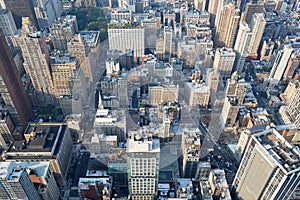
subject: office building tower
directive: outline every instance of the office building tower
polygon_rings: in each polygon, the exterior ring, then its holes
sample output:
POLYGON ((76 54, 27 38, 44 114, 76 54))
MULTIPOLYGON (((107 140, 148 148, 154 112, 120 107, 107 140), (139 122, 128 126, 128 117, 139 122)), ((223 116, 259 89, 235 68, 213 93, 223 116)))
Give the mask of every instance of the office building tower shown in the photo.
POLYGON ((232 48, 217 48, 216 51, 213 65, 214 69, 218 71, 220 75, 220 79, 222 80, 226 80, 229 78, 230 78, 234 63, 236 55, 232 48))
POLYGON ((285 45, 283 49, 278 52, 272 68, 269 76, 270 84, 272 85, 276 85, 281 81, 288 64, 288 62, 294 49, 293 48, 291 45, 285 45))
POLYGON ((100 32, 96 31, 88 31, 84 32, 79 32, 79 34, 74 35, 67 43, 67 49, 71 56, 76 58, 83 72, 85 77, 90 81, 93 81, 95 70, 96 63, 95 63, 97 59, 99 54, 100 44, 100 32))
POLYGON ((246 200, 259 199, 289 199, 294 190, 298 187, 300 176, 299 156, 300 154, 299 149, 290 144, 275 128, 271 128, 262 132, 252 135, 250 140, 248 143, 239 167, 233 182, 233 188, 235 191, 237 198, 246 200))
POLYGON ((10 50, 6 42, 5 36, 0 28, 0 75, 1 78, 0 83, 0 93, 4 103, 7 108, 10 115, 13 121, 14 125, 20 126, 25 129, 29 120, 31 120, 33 114, 31 106, 23 86, 20 78, 18 75, 17 68, 10 52, 10 50))
POLYGON ((164 59, 168 61, 170 61, 172 53, 172 45, 173 31, 171 27, 164 27, 164 59))
POLYGON ((285 80, 289 80, 292 79, 295 73, 295 72, 298 68, 300 64, 300 58, 299 51, 294 51, 291 55, 291 56, 289 60, 285 71, 283 75, 283 79, 285 80))
POLYGON ((187 82, 185 83, 184 92, 185 99, 187 103, 190 107, 194 107, 198 106, 203 107, 207 107, 209 102, 210 96, 210 90, 205 83, 200 83, 199 81, 193 82, 187 82))
MULTIPOLYGON (((36 191, 29 191, 35 194, 37 190, 39 196, 41 197, 37 199, 42 199, 57 200, 59 197, 60 193, 55 180, 52 172, 50 168, 50 162, 0 162, 0 167, 2 170, 7 169, 17 170, 22 168, 25 169, 25 172, 29 177, 34 186, 36 191)), ((27 188, 22 188, 26 191, 25 192, 31 188, 29 187, 27 188)), ((8 188, 3 189, 6 190, 7 194, 9 194, 8 189, 8 188)), ((28 199, 32 199, 30 198, 28 197, 28 199)), ((28 185, 30 185, 29 182, 28 185)))
POLYGON ((217 70, 213 68, 208 68, 210 69, 207 69, 206 81, 205 81, 210 90, 210 96, 211 102, 214 102, 215 98, 216 99, 219 86, 220 82, 220 76, 217 70))
POLYGON ((206 9, 206 0, 194 0, 194 8, 200 11, 200 12, 204 12, 206 9))
POLYGON ((235 5, 232 3, 229 4, 224 6, 221 10, 220 15, 216 22, 215 44, 216 47, 224 47, 233 48, 233 47, 240 18, 239 13, 239 9, 236 9, 235 5))
POLYGON ((24 60, 24 67, 26 72, 29 76, 32 84, 35 90, 37 100, 39 105, 48 105, 55 104, 54 96, 55 92, 51 75, 50 68, 49 57, 49 53, 46 44, 45 39, 42 33, 34 31, 34 27, 31 24, 29 18, 22 18, 22 34, 17 38, 19 46, 20 46, 24 60))
POLYGON ((219 21, 220 15, 225 3, 227 2, 224 0, 220 0, 216 2, 215 0, 214 0, 210 2, 211 6, 211 8, 213 11, 216 10, 215 18, 214 25, 213 23, 214 27, 217 27, 219 21))
POLYGON ((179 85, 162 85, 158 86, 149 86, 148 90, 149 102, 152 105, 157 105, 164 102, 171 101, 176 101, 178 100, 179 90, 179 85))
POLYGON ((144 48, 145 50, 144 41, 144 28, 140 25, 120 24, 114 25, 110 24, 108 29, 108 33, 109 49, 120 50, 124 53, 125 53, 127 49, 132 49, 134 53, 134 57, 137 58, 141 58, 144 54, 144 48))
POLYGON ((249 24, 251 29, 252 35, 249 45, 248 52, 248 56, 256 59, 258 54, 258 49, 262 38, 266 23, 265 16, 263 13, 255 13, 253 16, 251 23, 249 24))
POLYGON ((35 14, 32 2, 31 0, 17 0, 19 1, 13 0, 1 0, 3 1, 3 5, 1 6, 5 6, 4 9, 6 9, 12 12, 13 17, 16 24, 17 28, 22 28, 22 17, 29 17, 30 21, 37 27, 38 27, 38 25, 35 14))
POLYGON ((88 57, 88 53, 89 53, 88 47, 86 43, 83 39, 81 35, 79 34, 75 34, 67 43, 67 50, 71 55, 72 57, 76 57, 77 60, 80 65, 85 61, 86 57, 88 57))
POLYGON ((298 80, 291 80, 288 84, 284 92, 280 94, 280 96, 283 101, 286 105, 289 105, 290 102, 293 101, 294 98, 298 88, 300 87, 299 82, 298 80))
POLYGON ((128 139, 126 151, 127 155, 127 162, 128 184, 129 194, 132 200, 137 200, 141 199, 150 200, 154 199, 157 195, 157 189, 159 172, 160 152, 160 145, 158 140, 150 138, 152 137, 150 135, 149 137, 138 135, 139 134, 130 136, 133 138, 128 139))
POLYGON ((32 182, 26 170, 26 168, 18 166, 14 163, 6 162, 2 162, 0 165, 1 166, 0 171, 0 199, 24 199, 33 200, 40 199, 39 195, 32 182))
POLYGON ((264 5, 261 1, 260 3, 247 3, 244 11, 241 16, 241 21, 246 21, 247 24, 250 24, 254 14, 257 13, 264 13, 264 5))
POLYGON ((215 24, 215 21, 218 8, 219 2, 222 2, 219 0, 211 0, 207 3, 209 3, 208 8, 208 12, 210 15, 210 24, 212 28, 215 24))
POLYGON ((234 126, 238 115, 239 109, 238 99, 237 96, 227 96, 226 98, 225 96, 225 101, 223 107, 220 118, 221 124, 221 125, 223 128, 228 127, 232 127, 234 126))
POLYGON ((5 161, 26 162, 32 162, 49 161, 51 170, 52 171, 58 187, 62 187, 66 184, 67 176, 72 156, 73 143, 72 140, 71 135, 67 126, 61 123, 41 123, 37 124, 29 124, 24 133, 25 140, 21 140, 15 141, 3 156, 5 161))
POLYGON ((273 50, 275 46, 275 43, 272 41, 271 40, 267 41, 265 40, 263 43, 262 48, 260 52, 260 60, 263 61, 268 61, 266 62, 270 61, 271 57, 273 53, 273 50))
POLYGON ((288 115, 288 120, 289 122, 294 124, 297 128, 300 128, 300 109, 299 111, 300 103, 299 99, 300 97, 300 89, 299 87, 297 88, 292 101, 291 102, 288 107, 287 113, 288 115))
POLYGON ((5 36, 11 36, 15 34, 17 30, 17 28, 12 15, 11 11, 4 9, 2 10, 0 6, 0 29, 1 27, 3 31, 5 36))
POLYGON ((248 24, 244 21, 240 23, 240 26, 236 40, 234 48, 234 50, 236 53, 235 65, 235 69, 240 75, 243 71, 245 62, 248 54, 248 50, 250 42, 252 35, 252 33, 248 24))
POLYGON ((62 12, 62 1, 60 0, 39 0, 37 1, 32 1, 32 3, 34 8, 35 14, 38 24, 40 30, 44 30, 44 29, 49 27, 55 20, 56 18, 60 17, 60 16, 62 12))
POLYGON ((238 99, 238 104, 241 105, 243 104, 246 94, 249 84, 244 81, 246 80, 242 79, 239 79, 237 72, 234 72, 231 77, 231 79, 228 79, 226 85, 225 95, 228 96, 236 96, 238 99))
POLYGON ((50 26, 49 31, 50 29, 51 39, 53 43, 54 49, 65 51, 67 50, 67 42, 78 32, 78 28, 76 16, 72 15, 67 15, 67 16, 59 18, 50 26))
POLYGON ((196 180, 204 181, 208 180, 210 173, 211 169, 211 165, 210 162, 206 162, 200 161, 198 164, 198 165, 195 177, 196 180))
POLYGON ((7 150, 14 141, 13 136, 12 136, 14 129, 15 131, 15 126, 12 120, 10 115, 6 110, 2 110, 0 114, 1 114, 0 123, 0 147, 3 149, 7 150))
POLYGON ((73 92, 74 81, 76 78, 76 74, 79 67, 79 66, 76 59, 75 58, 70 56, 70 54, 66 53, 53 52, 53 53, 50 58, 50 63, 53 81, 53 85, 55 90, 55 93, 56 97, 65 96, 65 95, 70 96, 74 93, 73 92))
POLYGON ((184 128, 182 134, 181 148, 182 152, 182 171, 183 177, 188 178, 194 178, 199 164, 200 158, 200 152, 201 144, 200 140, 201 134, 200 130, 197 128, 184 128))

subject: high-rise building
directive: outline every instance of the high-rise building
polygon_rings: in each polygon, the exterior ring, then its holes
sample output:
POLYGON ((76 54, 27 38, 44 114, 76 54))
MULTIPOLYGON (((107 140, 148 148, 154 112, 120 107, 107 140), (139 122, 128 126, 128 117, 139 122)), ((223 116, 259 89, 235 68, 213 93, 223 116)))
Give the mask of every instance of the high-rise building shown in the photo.
POLYGON ((299 66, 300 64, 300 58, 299 51, 294 51, 291 55, 290 59, 289 60, 285 71, 283 75, 283 79, 287 80, 292 79, 295 73, 295 72, 299 66))
POLYGON ((195 177, 195 173, 197 170, 200 159, 200 151, 201 145, 200 138, 201 134, 199 129, 197 128, 184 128, 182 134, 181 148, 182 152, 182 160, 183 158, 182 165, 182 171, 183 177, 188 178, 193 178, 195 177))
POLYGON ((1 79, 0 80, 0 93, 5 105, 6 106, 14 124, 21 126, 25 129, 27 125, 27 122, 31 119, 33 114, 31 106, 23 86, 21 82, 21 78, 18 75, 17 68, 13 59, 11 55, 10 50, 6 42, 5 36, 0 28, 0 75, 1 79))
POLYGON ((299 156, 300 154, 299 149, 292 145, 273 127, 262 132, 252 135, 250 140, 248 143, 238 170, 233 182, 233 189, 235 190, 237 198, 245 200, 260 199, 289 199, 294 190, 298 187, 300 176, 299 156))
POLYGON ((72 154, 73 144, 72 140, 71 135, 68 128, 64 124, 60 123, 41 123, 37 124, 32 124, 28 126, 24 133, 25 140, 21 140, 15 141, 3 156, 6 161, 25 162, 31 162, 50 161, 50 167, 52 171, 58 187, 62 187, 66 184, 66 180, 71 160, 72 154))
POLYGON ((244 21, 240 23, 240 26, 236 40, 234 48, 234 50, 236 53, 235 65, 235 69, 240 75, 243 71, 245 62, 248 54, 248 50, 252 34, 251 30, 247 23, 244 21))
POLYGON ((257 52, 261 41, 266 23, 265 16, 263 13, 255 13, 253 16, 253 17, 250 24, 249 24, 251 29, 252 35, 249 45, 248 52, 248 56, 255 58, 257 58, 257 52))
POLYGON ((31 1, 32 5, 33 5, 35 14, 40 30, 43 30, 48 27, 54 22, 56 18, 60 17, 60 16, 62 12, 62 1, 60 0, 39 0, 37 1, 31 1))
POLYGON ((288 63, 289 60, 293 51, 293 47, 290 45, 285 45, 283 49, 278 52, 275 60, 271 71, 269 77, 270 80, 270 84, 275 85, 277 85, 282 79, 284 73, 287 67, 288 63))
POLYGON ((201 12, 204 12, 206 9, 206 0, 194 0, 194 8, 195 8, 201 12))
POLYGON ((275 43, 274 42, 269 40, 270 41, 264 41, 263 44, 262 48, 260 52, 260 60, 263 61, 268 61, 266 62, 270 61, 271 57, 273 53, 273 50, 275 46, 275 43))
POLYGON ((157 105, 163 102, 168 101, 176 101, 178 100, 179 90, 179 86, 177 85, 161 85, 159 86, 149 86, 148 90, 149 102, 152 105, 157 105))
POLYGON ((288 108, 287 112, 288 116, 288 120, 292 123, 298 128, 300 128, 300 108, 299 110, 300 104, 300 100, 299 102, 300 94, 300 88, 297 88, 295 95, 293 99, 289 105, 288 108))
POLYGON ((73 94, 72 92, 74 84, 74 80, 76 79, 76 74, 79 67, 79 66, 75 58, 70 56, 70 54, 66 53, 61 53, 57 52, 52 54, 50 62, 53 81, 53 84, 55 89, 55 93, 56 97, 65 96, 65 95, 70 96, 73 94))
POLYGON ((250 84, 246 83, 244 79, 239 79, 237 72, 234 72, 231 77, 232 78, 227 80, 225 95, 228 96, 236 96, 238 99, 238 104, 241 105, 243 104, 246 94, 248 87, 248 85, 250 84))
POLYGON ((5 112, 5 110, 2 110, 0 114, 1 114, 0 123, 0 147, 6 150, 8 149, 13 142, 14 140, 12 134, 15 129, 15 126, 9 114, 10 113, 5 112))
POLYGON ((219 2, 221 2, 221 0, 210 0, 209 3, 208 8, 208 12, 210 15, 210 22, 212 28, 215 24, 215 21, 218 8, 219 2))
POLYGON ((17 0, 19 1, 13 0, 1 0, 3 1, 3 5, 1 6, 6 6, 2 9, 6 9, 12 12, 13 17, 16 24, 17 28, 22 28, 22 17, 29 17, 30 21, 37 27, 38 27, 38 25, 35 14, 33 5, 31 0, 17 0))
POLYGON ((205 83, 193 82, 186 82, 185 85, 184 89, 184 93, 187 104, 191 107, 201 106, 202 107, 207 107, 209 103, 210 95, 210 90, 205 83))
POLYGON ((234 126, 238 115, 239 109, 238 99, 237 96, 227 96, 226 98, 225 96, 225 101, 223 107, 220 118, 222 128, 223 127, 230 127, 234 126))
POLYGON ((67 15, 67 16, 60 18, 59 18, 51 25, 49 29, 51 34, 51 38, 53 43, 54 48, 59 50, 63 51, 67 50, 67 42, 78 32, 78 28, 76 16, 72 15, 67 15))
POLYGON ((159 141, 150 137, 144 138, 140 135, 132 135, 128 141, 126 150, 127 154, 127 162, 128 184, 129 194, 132 200, 153 200, 157 195, 157 189, 159 172, 160 154, 160 146, 159 141))
POLYGON ((45 39, 42 33, 34 31, 34 27, 31 24, 29 18, 22 18, 22 34, 17 38, 19 46, 20 46, 24 60, 24 67, 26 72, 29 76, 35 91, 37 100, 39 105, 50 105, 55 103, 54 96, 55 92, 51 75, 50 68, 49 57, 49 53, 46 44, 45 39))
POLYGON ((72 37, 67 43, 67 50, 71 55, 72 57, 76 57, 77 60, 84 74, 88 81, 93 81, 95 76, 96 64, 98 57, 99 59, 100 41, 100 31, 80 31, 80 32, 72 37))
POLYGON ((220 82, 220 76, 217 70, 212 68, 211 68, 207 70, 206 81, 205 81, 210 90, 210 96, 211 102, 215 102, 213 101, 217 98, 216 97, 218 90, 220 82))
POLYGON ((1 27, 3 31, 5 36, 11 36, 15 34, 17 30, 17 28, 12 15, 11 11, 7 10, 2 10, 0 6, 0 29, 1 27))
POLYGON ((219 72, 221 81, 222 80, 226 80, 229 78, 230 78, 234 63, 236 55, 232 48, 221 48, 216 50, 213 66, 215 70, 216 69, 219 72))
POLYGON ((17 164, 8 162, 2 162, 0 165, 1 166, 0 171, 0 199, 26 199, 31 200, 40 199, 39 195, 32 182, 26 170, 26 168, 18 166, 17 164))
POLYGON ((172 49, 172 43, 173 31, 171 27, 164 27, 164 58, 165 60, 169 60, 171 59, 172 49))
POLYGON ((264 11, 264 5, 261 1, 261 3, 247 3, 244 11, 242 14, 241 19, 241 21, 246 21, 247 24, 250 24, 253 16, 256 13, 263 13, 264 11))
POLYGON ((144 41, 144 28, 140 25, 123 24, 114 25, 110 24, 108 29, 108 33, 109 49, 120 50, 124 53, 125 53, 127 49, 132 49, 134 52, 134 57, 136 58, 140 57, 141 58, 144 54, 144 48, 145 50, 144 41))
MULTIPOLYGON (((30 192, 33 194, 28 195, 28 199, 32 199, 32 196, 38 197, 35 195, 37 191, 41 199, 58 200, 60 193, 55 180, 52 172, 50 168, 50 162, 0 162, 0 166, 1 170, 7 170, 7 176, 6 177, 8 185, 12 182, 12 175, 9 175, 10 171, 8 170, 12 170, 15 172, 23 169, 27 175, 22 175, 25 177, 29 176, 30 180, 34 185, 36 191, 32 190, 29 181, 26 188, 23 188, 25 192, 30 192)), ((0 189, 4 189, 4 197, 6 191, 7 196, 13 199, 12 192, 9 192, 9 188, 4 187, 0 189)), ((20 175, 19 183, 22 184, 22 179, 20 175)), ((1 200, 2 199, 7 199, 2 196, 1 200)), ((15 185, 17 184, 15 179, 15 185)), ((18 191, 17 193, 22 191, 18 191)), ((1 198, 1 193, 0 196, 1 198)))
POLYGON ((236 9, 235 4, 231 3, 226 5, 221 9, 220 15, 216 22, 215 44, 216 47, 224 47, 233 48, 233 47, 240 18, 239 13, 239 9, 236 9))

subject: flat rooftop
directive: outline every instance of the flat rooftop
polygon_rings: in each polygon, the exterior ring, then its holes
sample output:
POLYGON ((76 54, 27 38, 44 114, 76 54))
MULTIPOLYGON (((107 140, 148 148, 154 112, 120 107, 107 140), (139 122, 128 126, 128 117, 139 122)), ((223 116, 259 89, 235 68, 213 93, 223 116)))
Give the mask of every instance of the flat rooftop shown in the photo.
POLYGON ((87 44, 90 47, 96 47, 99 41, 100 33, 100 31, 80 31, 79 33, 82 38, 87 44))
POLYGON ((294 170, 300 170, 300 153, 299 148, 291 144, 274 128, 270 128, 260 133, 258 133, 252 136, 256 142, 264 148, 264 149, 268 154, 277 164, 281 169, 287 173, 294 170))
POLYGON ((126 148, 127 153, 142 152, 155 153, 159 153, 160 151, 160 147, 159 140, 155 139, 149 140, 142 139, 138 141, 137 141, 133 139, 128 139, 127 146, 127 150, 126 148))
POLYGON ((6 154, 8 159, 14 157, 20 159, 23 157, 38 156, 47 155, 51 157, 57 154, 61 143, 63 139, 67 126, 62 123, 46 123, 44 124, 32 124, 27 127, 24 134, 25 138, 27 137, 27 141, 25 140, 15 141, 8 150, 6 154))

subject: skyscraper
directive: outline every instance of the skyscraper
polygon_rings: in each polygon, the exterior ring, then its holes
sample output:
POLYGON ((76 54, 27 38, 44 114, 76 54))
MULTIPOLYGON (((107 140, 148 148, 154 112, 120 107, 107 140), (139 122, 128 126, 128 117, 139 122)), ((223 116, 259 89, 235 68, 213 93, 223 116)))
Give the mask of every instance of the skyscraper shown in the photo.
POLYGON ((44 35, 40 32, 36 32, 34 27, 31 24, 29 18, 22 18, 22 34, 18 38, 18 43, 21 49, 24 60, 24 67, 26 72, 30 77, 31 81, 36 93, 36 98, 38 99, 39 105, 47 105, 55 103, 53 96, 55 92, 51 75, 50 71, 49 54, 45 41, 44 35))
POLYGON ((127 151, 127 161, 129 192, 131 199, 136 200, 144 199, 145 200, 150 200, 154 199, 157 195, 157 190, 159 170, 160 154, 160 146, 159 141, 151 138, 139 135, 132 135, 130 139, 128 139, 126 153, 127 151))
POLYGON ((299 66, 300 62, 300 58, 299 51, 294 51, 291 55, 290 59, 289 60, 285 71, 283 75, 283 78, 286 80, 292 79, 294 74, 295 74, 295 72, 299 66))
POLYGON ((74 81, 76 78, 76 73, 79 67, 79 66, 76 59, 75 58, 70 56, 70 54, 66 53, 57 53, 53 53, 51 57, 50 66, 51 64, 51 69, 53 80, 53 84, 55 89, 55 93, 56 97, 58 97, 68 95, 68 96, 72 95, 73 85, 74 87, 74 81))
POLYGON ((21 125, 25 130, 28 121, 30 120, 33 114, 31 106, 27 97, 23 86, 21 82, 21 78, 18 75, 17 68, 15 64, 11 55, 10 50, 6 42, 5 36, 0 28, 0 75, 0 93, 6 106, 7 106, 9 112, 15 125, 21 125))
POLYGON ((249 45, 252 34, 252 33, 248 24, 244 21, 240 23, 240 27, 238 33, 235 44, 234 49, 236 53, 235 68, 235 69, 239 74, 242 73, 248 52, 249 45))
POLYGON ((238 198, 243 200, 264 199, 272 199, 277 200, 288 199, 299 184, 300 174, 299 156, 300 154, 299 149, 292 145, 274 128, 271 128, 251 136, 251 138, 248 143, 238 170, 233 182, 233 187, 238 198))
POLYGON ((269 76, 270 82, 270 84, 275 85, 277 85, 281 80, 285 71, 289 60, 293 51, 293 47, 290 45, 285 45, 283 49, 278 52, 276 58, 269 76))
POLYGON ((171 59, 172 49, 172 42, 173 32, 171 27, 164 27, 164 58, 165 60, 169 60, 171 59))
POLYGON ((289 122, 293 123, 299 130, 300 126, 300 109, 299 111, 300 103, 300 88, 297 88, 295 95, 293 99, 289 105, 287 110, 288 118, 289 122))
POLYGON ((275 44, 273 41, 264 41, 263 44, 262 48, 260 52, 260 60, 263 61, 270 61, 273 51, 275 44))
POLYGON ((212 28, 215 24, 215 21, 218 8, 219 2, 221 2, 221 0, 210 0, 209 3, 208 8, 208 12, 210 15, 210 22, 212 28))
POLYGON ((234 63, 236 55, 232 48, 220 48, 218 49, 216 49, 216 51, 213 66, 219 73, 220 75, 220 79, 225 80, 227 80, 227 78, 230 78, 234 63))
POLYGON ((4 9, 10 10, 12 12, 17 28, 21 28, 22 26, 22 17, 28 17, 35 26, 38 26, 36 18, 34 11, 33 5, 31 0, 17 0, 19 1, 13 0, 3 0, 5 7, 4 9))
POLYGON ((233 48, 233 47, 240 18, 239 13, 239 9, 236 9, 235 4, 231 3, 227 5, 226 5, 221 9, 219 17, 216 22, 215 44, 216 47, 226 47, 233 48))
POLYGON ((3 31, 5 36, 11 36, 15 34, 17 30, 17 28, 13 18, 12 15, 11 11, 7 10, 2 10, 0 5, 0 29, 1 27, 3 31))
POLYGON ((247 24, 251 24, 250 23, 254 14, 257 13, 263 13, 264 11, 264 5, 261 1, 260 3, 247 3, 244 11, 242 14, 241 19, 241 21, 246 21, 247 24))
POLYGON ((238 115, 239 109, 238 99, 237 96, 227 96, 226 98, 225 96, 225 101, 223 107, 220 117, 221 125, 224 129, 226 127, 230 127, 234 126, 238 115))
POLYGON ((40 0, 36 1, 31 1, 32 4, 34 9, 35 14, 40 30, 43 30, 53 23, 55 19, 59 17, 61 15, 62 9, 62 4, 61 0, 40 0))
POLYGON ((257 58, 257 54, 258 48, 260 44, 263 34, 266 23, 265 19, 265 15, 262 13, 255 13, 250 24, 252 35, 249 45, 248 52, 248 56, 255 58, 257 58))
POLYGON ((210 90, 210 96, 211 102, 215 102, 213 101, 217 98, 216 97, 218 90, 220 82, 220 76, 217 70, 212 68, 211 68, 207 70, 206 81, 206 83, 210 90))
POLYGON ((120 50, 124 53, 125 53, 127 49, 132 49, 134 52, 134 56, 135 58, 142 57, 144 54, 144 48, 145 50, 144 41, 144 28, 140 25, 134 26, 136 25, 126 24, 120 24, 114 25, 110 24, 108 30, 108 34, 109 48, 115 50, 120 50))
POLYGON ((51 34, 51 38, 53 43, 54 48, 59 50, 63 51, 67 50, 67 43, 78 31, 77 21, 76 16, 72 15, 68 15, 66 16, 58 19, 51 25, 49 29, 51 34))
POLYGON ((30 200, 39 199, 39 195, 34 186, 26 170, 26 168, 22 167, 18 167, 17 164, 8 162, 3 162, 2 164, 1 162, 0 177, 0 199, 26 199, 30 200))

